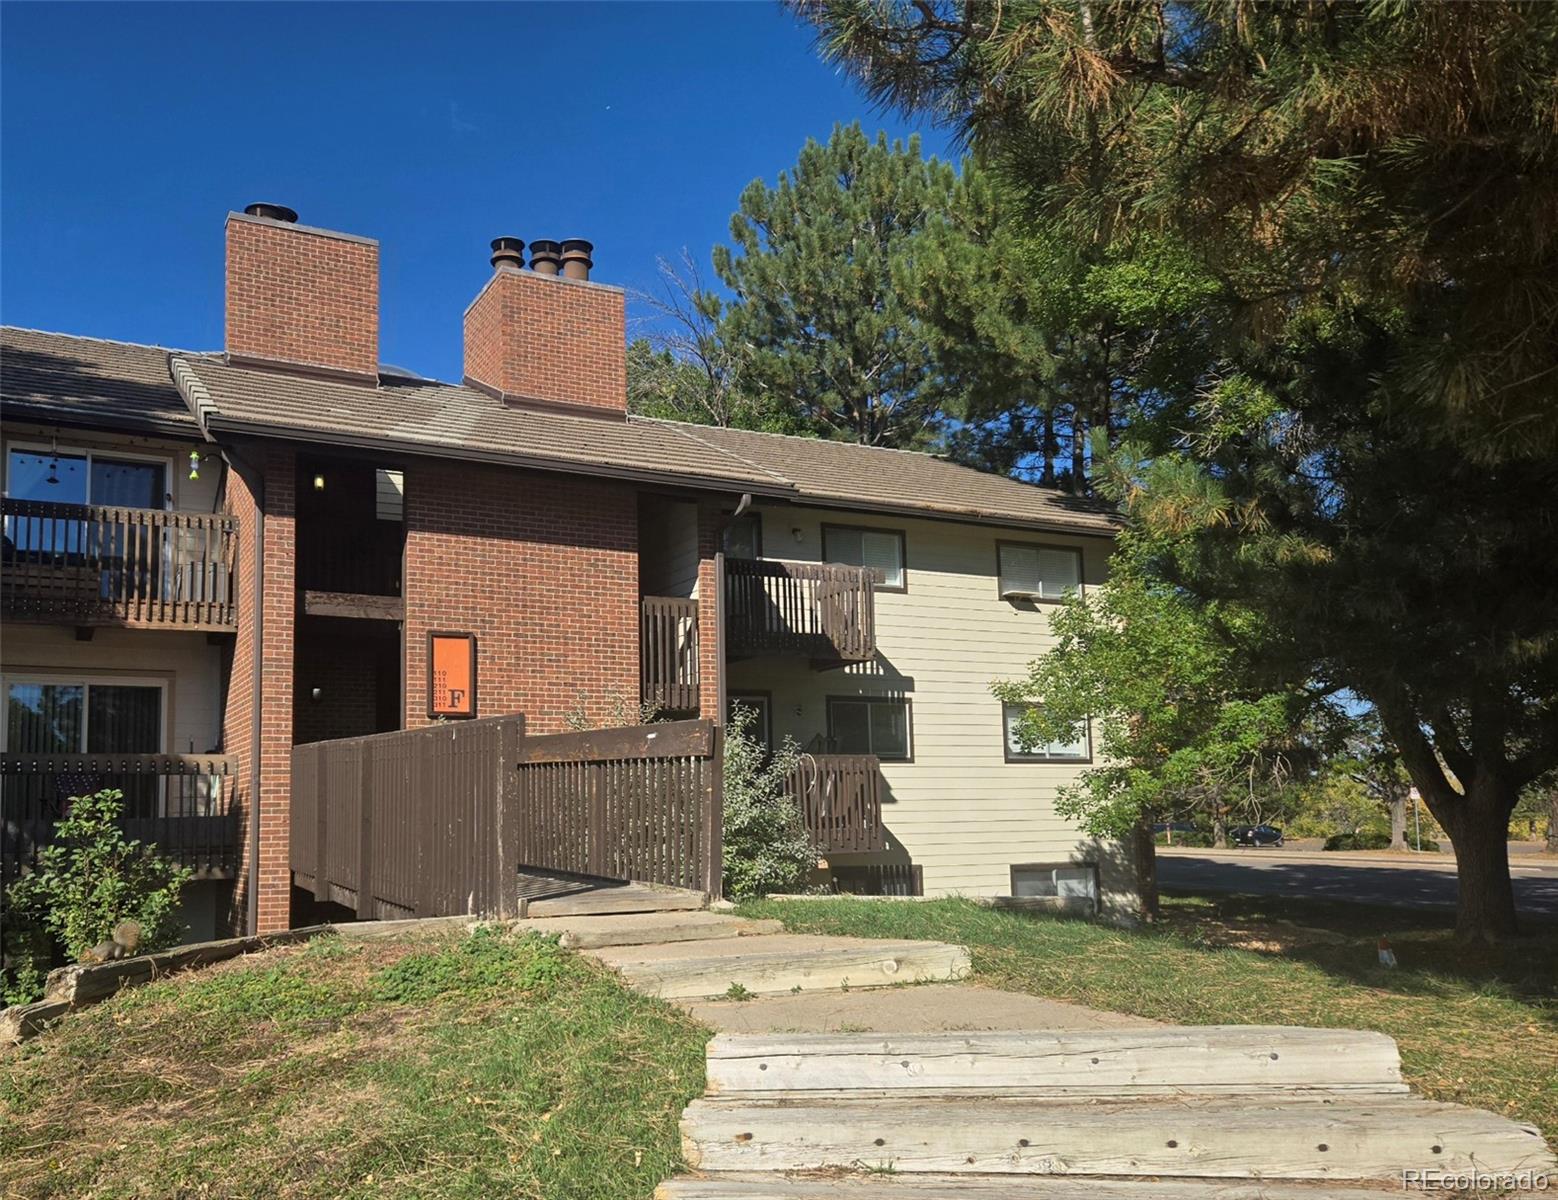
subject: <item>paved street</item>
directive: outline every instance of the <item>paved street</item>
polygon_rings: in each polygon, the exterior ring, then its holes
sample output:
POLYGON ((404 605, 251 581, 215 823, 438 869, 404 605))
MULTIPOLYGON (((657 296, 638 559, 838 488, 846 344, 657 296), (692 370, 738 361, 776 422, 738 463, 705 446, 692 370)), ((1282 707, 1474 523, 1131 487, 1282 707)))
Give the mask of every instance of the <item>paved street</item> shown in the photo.
MULTIPOLYGON (((1399 866, 1366 862, 1319 862, 1309 857, 1292 857, 1277 851, 1249 851, 1224 854, 1160 854, 1157 861, 1160 886, 1172 890, 1196 890, 1273 895, 1290 895, 1413 907, 1454 907, 1458 891, 1452 863, 1399 866)), ((1522 913, 1558 920, 1558 863, 1515 865, 1512 869, 1517 906, 1522 913)))

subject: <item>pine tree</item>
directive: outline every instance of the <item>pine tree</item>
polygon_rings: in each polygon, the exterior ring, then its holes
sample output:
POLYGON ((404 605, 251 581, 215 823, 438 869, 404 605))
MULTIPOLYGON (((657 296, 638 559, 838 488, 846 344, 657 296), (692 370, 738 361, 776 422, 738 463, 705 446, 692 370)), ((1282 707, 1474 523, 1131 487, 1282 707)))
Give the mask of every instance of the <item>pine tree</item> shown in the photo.
POLYGON ((809 140, 792 170, 782 172, 773 187, 758 179, 746 188, 730 224, 734 245, 714 248, 714 269, 733 295, 721 320, 721 339, 749 351, 748 385, 777 407, 793 411, 807 432, 874 445, 913 447, 929 443, 941 427, 955 390, 936 368, 929 332, 909 301, 924 285, 921 255, 930 229, 946 220, 956 175, 950 164, 922 157, 917 137, 890 145, 884 133, 870 140, 857 125, 836 128, 826 145, 809 140))

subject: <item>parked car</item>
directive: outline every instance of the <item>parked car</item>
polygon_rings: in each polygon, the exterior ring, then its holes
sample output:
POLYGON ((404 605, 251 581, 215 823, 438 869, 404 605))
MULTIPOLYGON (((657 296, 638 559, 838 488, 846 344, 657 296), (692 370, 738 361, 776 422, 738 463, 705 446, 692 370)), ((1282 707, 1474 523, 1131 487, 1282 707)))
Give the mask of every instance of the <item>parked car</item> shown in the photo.
POLYGON ((1227 834, 1229 843, 1233 845, 1258 847, 1265 846, 1281 847, 1284 841, 1282 830, 1268 825, 1243 825, 1230 827, 1227 834))

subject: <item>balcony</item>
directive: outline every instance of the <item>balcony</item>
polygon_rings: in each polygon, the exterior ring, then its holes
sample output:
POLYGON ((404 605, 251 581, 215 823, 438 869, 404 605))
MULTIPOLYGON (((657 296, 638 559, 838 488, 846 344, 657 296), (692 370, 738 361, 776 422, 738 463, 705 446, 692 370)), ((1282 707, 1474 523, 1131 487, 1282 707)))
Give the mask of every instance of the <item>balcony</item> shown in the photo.
POLYGON ((303 596, 303 611, 312 615, 394 620, 403 618, 402 580, 404 553, 404 527, 401 522, 380 520, 340 521, 309 515, 299 519, 296 548, 296 583, 303 596))
POLYGON ((190 868, 200 879, 234 878, 241 832, 232 798, 239 762, 232 756, 163 754, 78 754, 0 753, 0 878, 8 880, 35 864, 39 850, 53 840, 55 824, 67 811, 69 797, 113 788, 124 793, 123 827, 128 837, 155 844, 164 855, 190 868))
POLYGON ((640 627, 641 697, 644 702, 670 712, 696 712, 700 706, 698 605, 696 600, 677 597, 646 596, 642 598, 640 627))
POLYGON ((236 630, 237 520, 231 515, 3 499, 3 545, 0 549, 0 609, 6 619, 72 625, 215 631, 236 630))
POLYGON ((819 668, 871 661, 875 656, 874 589, 880 573, 868 568, 829 564, 805 564, 758 560, 726 560, 726 643, 728 656, 734 659, 770 655, 806 656, 819 668))
POLYGON ((798 800, 808 836, 819 853, 873 853, 888 847, 881 817, 883 783, 878 759, 875 755, 803 754, 786 781, 786 791, 798 800))

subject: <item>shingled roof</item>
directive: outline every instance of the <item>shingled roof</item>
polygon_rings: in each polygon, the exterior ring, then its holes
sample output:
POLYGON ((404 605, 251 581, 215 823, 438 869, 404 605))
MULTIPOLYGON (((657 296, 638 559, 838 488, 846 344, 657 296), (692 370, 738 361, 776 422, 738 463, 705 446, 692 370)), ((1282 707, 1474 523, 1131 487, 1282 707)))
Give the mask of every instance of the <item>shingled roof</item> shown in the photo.
POLYGON ((33 420, 186 435, 199 432, 196 423, 169 373, 168 352, 165 348, 0 326, 0 413, 10 420, 33 420))
POLYGON ((377 387, 300 374, 231 365, 221 356, 6 328, 0 346, 0 397, 7 417, 180 433, 240 434, 515 465, 739 492, 849 510, 910 513, 1012 526, 1102 534, 1113 533, 1117 518, 1102 504, 954 464, 931 455, 824 440, 708 427, 630 416, 626 421, 514 407, 478 389, 385 373, 377 387))

